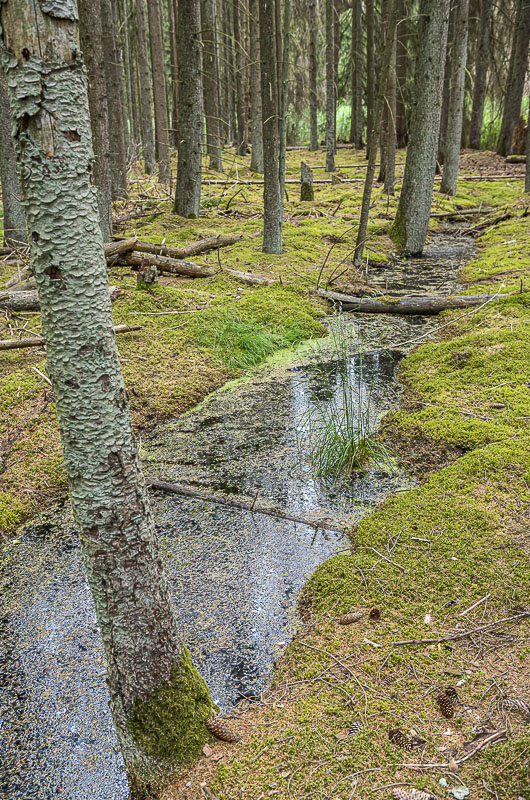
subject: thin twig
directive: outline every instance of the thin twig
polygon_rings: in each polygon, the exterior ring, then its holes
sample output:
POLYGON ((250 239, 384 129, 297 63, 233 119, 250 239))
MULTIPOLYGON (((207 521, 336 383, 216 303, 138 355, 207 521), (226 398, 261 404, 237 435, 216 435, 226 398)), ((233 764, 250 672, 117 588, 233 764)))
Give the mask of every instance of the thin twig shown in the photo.
POLYGON ((481 631, 486 630, 511 621, 521 619, 530 616, 530 611, 525 611, 513 616, 504 618, 470 630, 465 632, 444 637, 424 639, 415 639, 392 642, 390 644, 395 647, 410 644, 432 644, 455 640, 462 639, 481 631))

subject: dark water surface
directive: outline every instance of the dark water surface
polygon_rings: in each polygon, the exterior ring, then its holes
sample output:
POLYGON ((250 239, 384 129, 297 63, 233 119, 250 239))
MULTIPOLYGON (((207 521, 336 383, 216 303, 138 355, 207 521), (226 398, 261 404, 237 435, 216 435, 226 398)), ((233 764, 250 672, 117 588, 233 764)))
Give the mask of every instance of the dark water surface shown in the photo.
MULTIPOLYGON (((93 606, 69 509, 65 504, 29 526, 0 552, 2 607, 0 622, 0 796, 16 800, 121 800, 127 797, 127 786, 107 704, 104 661, 93 606)), ((342 534, 240 511, 155 492, 151 497, 171 591, 185 640, 216 701, 225 709, 265 688, 275 660, 297 629, 296 601, 300 590, 315 567, 350 543, 342 534)), ((354 523, 392 492, 413 485, 409 475, 379 468, 358 477, 352 484, 333 485, 315 477, 296 444, 306 411, 316 402, 332 402, 339 391, 341 364, 324 347, 316 356, 309 351, 290 364, 277 366, 214 396, 175 423, 160 427, 141 443, 145 474, 218 492, 242 495, 307 518, 354 523)), ((365 350, 362 380, 363 397, 371 396, 377 416, 393 406, 397 398, 396 368, 410 346, 395 346, 432 330, 437 321, 418 317, 347 315, 365 350)), ((456 269, 470 256, 468 243, 441 236, 426 258, 383 270, 370 271, 369 280, 406 294, 447 293, 454 290, 456 269)), ((359 345, 355 344, 348 366, 354 379, 359 375, 359 345)))

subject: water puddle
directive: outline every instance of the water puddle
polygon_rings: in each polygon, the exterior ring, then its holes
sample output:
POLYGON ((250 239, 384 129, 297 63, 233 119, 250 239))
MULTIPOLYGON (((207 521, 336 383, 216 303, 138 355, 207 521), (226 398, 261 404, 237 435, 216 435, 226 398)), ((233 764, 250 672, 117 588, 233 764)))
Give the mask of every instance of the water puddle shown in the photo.
MULTIPOLYGON (((127 797, 127 784, 108 709, 103 654, 71 515, 66 505, 33 524, 3 548, 0 557, 3 567, 0 630, 0 794, 14 800, 45 800, 59 796, 73 800, 120 800, 127 797)), ((255 697, 267 684, 273 663, 297 629, 296 601, 301 588, 316 566, 350 544, 343 534, 176 496, 153 492, 153 507, 170 587, 183 635, 218 704, 226 710, 242 697, 255 697)), ((316 478, 297 447, 297 431, 311 403, 331 402, 339 390, 340 361, 322 351, 318 365, 306 353, 299 361, 271 369, 216 395, 176 422, 156 429, 141 444, 146 474, 220 493, 242 495, 306 518, 353 524, 391 493, 414 484, 403 472, 375 468, 351 482, 336 484, 316 478)), ((349 323, 360 335, 363 351, 363 390, 370 394, 376 414, 382 414, 396 403, 398 386, 395 375, 400 361, 410 347, 395 345, 427 333, 437 322, 431 318, 349 315, 349 323)), ((444 280, 440 293, 454 291, 456 269, 467 260, 470 244, 441 236, 427 259, 395 266, 389 278, 393 290, 425 294, 444 280)), ((352 376, 358 375, 360 356, 356 351, 348 359, 352 376)), ((374 269, 369 279, 383 285, 388 275, 374 269)))

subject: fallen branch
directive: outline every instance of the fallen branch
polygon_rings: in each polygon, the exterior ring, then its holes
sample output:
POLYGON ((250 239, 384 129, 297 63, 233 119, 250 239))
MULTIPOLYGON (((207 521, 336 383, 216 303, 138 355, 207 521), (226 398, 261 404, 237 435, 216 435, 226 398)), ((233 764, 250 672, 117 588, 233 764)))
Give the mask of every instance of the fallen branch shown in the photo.
POLYGON ((331 530, 341 533, 345 533, 345 528, 330 524, 325 521, 312 520, 294 515, 275 508, 262 506, 239 499, 234 499, 219 495, 214 495, 206 493, 178 484, 166 482, 154 479, 147 479, 147 483, 150 488, 224 506, 254 513, 262 514, 290 521, 309 526, 317 530, 331 530))
MULTIPOLYGON (((13 290, 0 293, 0 309, 6 309, 13 312, 36 311, 40 311, 40 305, 37 290, 25 291, 19 291, 13 290)), ((121 292, 116 286, 109 286, 108 288, 112 300, 117 298, 121 292)))
POLYGON ((104 245, 105 258, 108 259, 116 255, 127 251, 134 250, 138 242, 137 236, 129 238, 111 242, 104 245))
POLYGON ((184 247, 180 248, 173 246, 140 242, 139 241, 133 249, 142 252, 152 253, 156 255, 168 256, 177 259, 186 259, 204 252, 232 245, 241 239, 241 236, 231 236, 223 237, 219 236, 204 239, 184 247))
MULTIPOLYGON (((463 295, 444 297, 432 297, 428 296, 384 298, 358 297, 318 289, 317 294, 321 297, 341 304, 345 310, 366 313, 416 315, 434 315, 446 310, 464 308, 481 305, 488 300, 489 295, 463 295)), ((511 296, 508 294, 499 294, 496 298, 501 299, 511 296)))
POLYGON ((271 285, 278 282, 277 279, 261 275, 254 274, 246 272, 243 272, 231 269, 227 269, 226 272, 236 279, 246 284, 253 285, 271 285))
POLYGON ((214 267, 206 267, 200 266, 190 261, 183 260, 179 260, 165 256, 135 251, 124 253, 122 257, 127 265, 134 267, 141 267, 147 265, 156 266, 159 271, 191 277, 212 277, 215 273, 214 267))
POLYGON ((497 207, 475 207, 475 208, 450 211, 448 212, 438 212, 430 214, 431 218, 448 218, 446 219, 465 217, 488 213, 495 211, 497 207))
POLYGON ((411 644, 433 644, 462 639, 477 633, 493 628, 511 621, 524 619, 530 615, 530 611, 523 611, 513 616, 507 617, 485 625, 460 633, 438 638, 414 639, 390 642, 391 646, 396 647, 411 644))
MULTIPOLYGON (((471 752, 464 756, 455 760, 456 764, 460 765, 466 761, 488 745, 502 740, 506 738, 506 730, 502 730, 496 731, 479 743, 471 752)), ((434 763, 418 764, 402 763, 397 766, 413 769, 446 769, 450 768, 450 762, 445 763, 434 763)))
MULTIPOLYGON (((0 340, 0 350, 5 350, 20 349, 34 347, 45 347, 45 342, 44 338, 39 336, 40 337, 34 337, 16 340, 0 340)), ((114 333, 117 334, 126 333, 142 329, 143 326, 130 326, 123 324, 114 326, 114 333)))

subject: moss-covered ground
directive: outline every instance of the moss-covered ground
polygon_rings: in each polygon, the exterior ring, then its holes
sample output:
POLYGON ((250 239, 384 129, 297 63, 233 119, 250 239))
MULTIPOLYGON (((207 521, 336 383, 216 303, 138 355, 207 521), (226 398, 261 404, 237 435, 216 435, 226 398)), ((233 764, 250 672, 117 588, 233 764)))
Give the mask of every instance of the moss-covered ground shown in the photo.
MULTIPOLYGON (((428 476, 415 491, 395 495, 355 530, 352 549, 323 564, 310 579, 302 600, 306 625, 276 668, 274 684, 261 703, 238 708, 231 724, 244 736, 240 745, 217 744, 166 798, 216 797, 225 800, 391 797, 392 786, 427 787, 439 798, 452 797, 446 790, 466 785, 472 798, 529 798, 530 729, 517 714, 502 712, 502 695, 530 697, 528 626, 518 618, 455 640, 446 638, 513 616, 529 605, 528 540, 530 497, 530 312, 530 230, 520 172, 489 154, 465 154, 461 174, 483 175, 481 180, 461 180, 455 199, 435 194, 434 213, 479 206, 496 208, 466 221, 479 226, 476 255, 460 276, 467 291, 519 293, 474 312, 442 314, 439 340, 420 346, 402 365, 404 396, 400 410, 385 422, 386 431, 424 474, 440 454, 450 452, 456 458, 428 476), (459 763, 465 747, 482 730, 507 730, 507 738, 459 763), (452 719, 444 719, 434 701, 439 688, 455 685, 460 699, 452 719), (379 609, 380 618, 342 626, 335 620, 350 609, 379 609), (411 753, 388 740, 388 730, 396 728, 425 742, 411 753), (452 758, 450 767, 419 769, 409 764, 446 764, 452 758), (434 642, 395 644, 412 638, 434 642), (486 178, 507 171, 503 181, 486 178), (353 722, 361 723, 357 733, 349 734, 353 722)), ((137 291, 134 274, 114 267, 108 279, 124 290, 114 306, 114 321, 142 324, 142 330, 118 339, 137 430, 188 409, 218 385, 252 367, 272 352, 322 331, 318 319, 325 310, 310 291, 318 283, 354 284, 360 280, 350 265, 363 182, 344 181, 364 174, 362 155, 345 149, 338 152, 339 173, 333 184, 316 184, 314 203, 297 201, 298 186, 289 183, 282 256, 263 255, 260 250, 261 185, 205 184, 201 217, 190 222, 174 216, 160 186, 136 173, 129 204, 115 212, 152 214, 125 221, 120 231, 156 242, 187 243, 212 234, 241 234, 238 244, 193 260, 219 267, 215 277, 200 279, 163 278, 153 292, 137 291), (227 267, 278 277, 281 281, 270 287, 248 287, 225 273, 227 267)), ((65 480, 51 389, 46 382, 43 350, 15 350, 0 357, 0 527, 6 536, 44 502, 65 493, 65 480)), ((395 248, 387 235, 397 202, 376 187, 366 250, 369 261, 384 264, 395 248)), ((21 314, 2 320, 3 339, 40 331, 40 315, 21 314)), ((302 158, 314 166, 324 165, 324 152, 291 151, 287 178, 296 179, 302 158)), ((225 158, 228 178, 251 179, 247 159, 225 158)), ((432 217, 432 232, 445 223, 443 217, 432 217)))

